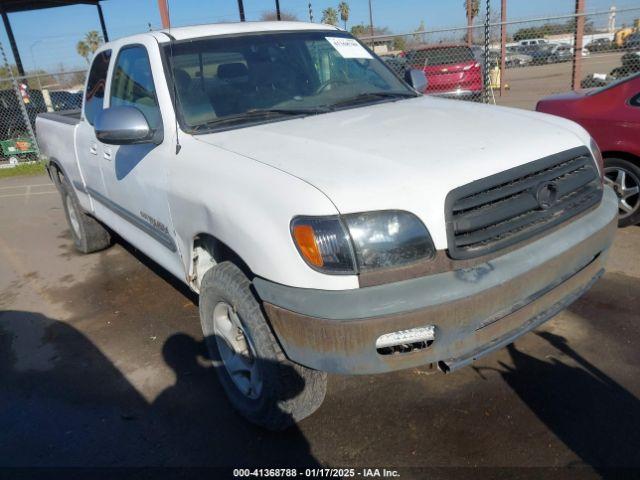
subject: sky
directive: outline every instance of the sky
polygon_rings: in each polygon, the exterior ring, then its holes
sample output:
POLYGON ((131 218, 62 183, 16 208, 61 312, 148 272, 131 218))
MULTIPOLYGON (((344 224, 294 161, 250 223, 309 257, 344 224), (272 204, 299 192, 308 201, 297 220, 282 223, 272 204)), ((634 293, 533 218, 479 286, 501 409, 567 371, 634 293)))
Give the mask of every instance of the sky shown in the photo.
MULTIPOLYGON (((9 14, 10 19, 25 69, 69 70, 86 68, 86 62, 76 52, 75 45, 87 31, 100 29, 96 6, 77 5, 9 14)), ((463 0, 372 0, 373 22, 375 26, 383 26, 395 33, 406 33, 414 31, 423 20, 427 30, 463 26, 466 22, 463 0)), ((159 27, 161 23, 156 0, 103 0, 102 5, 109 35, 113 39, 159 27)), ((169 0, 169 4, 172 26, 178 26, 238 20, 237 0, 169 0)), ((572 13, 576 0, 507 0, 508 19, 535 18, 572 13)), ((640 7, 640 0, 586 0, 586 11, 607 11, 614 2, 618 9, 640 7)), ((368 0, 347 0, 351 10, 348 27, 357 24, 369 24, 368 0)), ((264 11, 274 10, 275 0, 244 0, 246 20, 259 20, 264 11)), ((295 15, 301 20, 308 20, 308 0, 280 0, 281 10, 295 15)), ((311 0, 315 22, 320 20, 322 10, 330 6, 336 7, 338 0, 311 0)), ((11 63, 13 58, 5 30, 0 25, 0 38, 11 63)), ((500 0, 491 0, 493 10, 499 15, 500 0)), ((640 10, 633 15, 640 17, 640 10)))

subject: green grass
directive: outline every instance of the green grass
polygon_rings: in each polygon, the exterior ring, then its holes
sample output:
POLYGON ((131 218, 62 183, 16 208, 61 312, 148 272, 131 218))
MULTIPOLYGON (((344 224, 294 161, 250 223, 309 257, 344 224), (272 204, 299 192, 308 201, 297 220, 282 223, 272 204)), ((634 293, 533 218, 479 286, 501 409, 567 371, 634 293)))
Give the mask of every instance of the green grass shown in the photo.
POLYGON ((0 178, 4 178, 20 176, 28 176, 45 174, 46 172, 45 166, 44 162, 37 162, 31 163, 20 164, 12 168, 0 168, 0 178))

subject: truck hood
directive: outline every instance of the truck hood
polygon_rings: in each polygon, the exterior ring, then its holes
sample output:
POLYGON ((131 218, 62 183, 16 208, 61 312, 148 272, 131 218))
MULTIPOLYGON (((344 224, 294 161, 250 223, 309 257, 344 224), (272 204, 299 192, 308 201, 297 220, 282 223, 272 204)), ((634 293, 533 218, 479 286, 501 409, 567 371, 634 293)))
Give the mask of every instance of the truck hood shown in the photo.
MULTIPOLYGON (((272 166, 315 186, 327 196, 341 213, 390 209, 408 210, 419 216, 428 228, 437 248, 446 248, 444 200, 450 190, 473 181, 564 150, 589 143, 585 131, 571 122, 539 113, 425 96, 413 99, 391 102, 210 134, 195 136, 198 140, 272 166)), ((304 214, 304 199, 292 199, 300 202, 300 214, 304 214)))

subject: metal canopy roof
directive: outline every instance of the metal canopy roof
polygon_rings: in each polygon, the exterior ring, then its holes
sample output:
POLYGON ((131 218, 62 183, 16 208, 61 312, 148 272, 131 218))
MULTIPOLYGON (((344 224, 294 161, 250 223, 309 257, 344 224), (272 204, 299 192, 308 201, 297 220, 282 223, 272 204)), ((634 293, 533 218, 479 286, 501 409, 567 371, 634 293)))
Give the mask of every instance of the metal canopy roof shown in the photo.
POLYGON ((64 6, 80 4, 93 5, 98 5, 100 0, 0 0, 0 10, 4 10, 6 13, 19 12, 64 6))
POLYGON ((9 41, 17 69, 20 76, 24 76, 25 73, 20 56, 9 18, 9 13, 32 11, 41 9, 84 4, 85 5, 91 5, 96 6, 104 40, 108 42, 108 35, 100 3, 101 0, 0 0, 0 13, 9 41))

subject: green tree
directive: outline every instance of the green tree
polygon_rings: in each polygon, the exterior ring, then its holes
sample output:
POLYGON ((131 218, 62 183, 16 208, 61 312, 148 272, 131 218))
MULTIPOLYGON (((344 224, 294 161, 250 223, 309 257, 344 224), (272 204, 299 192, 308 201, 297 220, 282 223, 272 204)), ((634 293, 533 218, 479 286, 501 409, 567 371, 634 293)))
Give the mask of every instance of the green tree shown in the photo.
POLYGON ((480 4, 479 0, 463 0, 463 6, 465 10, 467 19, 467 26, 468 24, 467 33, 467 42, 470 46, 473 42, 473 21, 479 15, 480 4))
POLYGON ((393 42, 393 47, 392 45, 393 50, 399 50, 403 51, 406 50, 407 46, 406 41, 404 37, 394 37, 393 42))
POLYGON ((427 29, 426 28, 424 21, 425 20, 421 20, 419 26, 414 30, 414 34, 412 36, 413 43, 418 44, 425 43, 425 37, 424 33, 419 32, 423 32, 427 29))
MULTIPOLYGON (((353 36, 360 37, 367 37, 371 35, 370 25, 359 24, 352 27, 350 32, 353 36)), ((388 27, 374 27, 374 35, 390 35, 391 33, 388 27)))
MULTIPOLYGON (((274 11, 264 11, 261 16, 261 21, 277 21, 277 13, 274 11)), ((281 21, 299 21, 298 17, 295 14, 287 12, 281 12, 281 21)))
POLYGON ((78 42, 76 46, 77 53, 85 59, 89 64, 90 58, 103 42, 103 38, 97 31, 93 30, 86 33, 83 39, 78 42))
POLYGON ((327 7, 322 13, 322 17, 321 21, 322 23, 337 26, 338 22, 338 15, 337 11, 333 8, 331 7, 327 7))
POLYGON ((344 22, 344 29, 347 30, 347 22, 349 18, 350 10, 350 8, 347 2, 343 1, 339 3, 337 8, 340 15, 341 20, 344 22))
POLYGON ((89 46, 82 40, 77 43, 76 47, 77 53, 81 56, 89 63, 89 56, 91 52, 90 51, 89 46))
POLYGON ((351 27, 350 33, 354 36, 357 37, 365 36, 369 34, 369 27, 364 25, 365 24, 359 24, 351 27))

